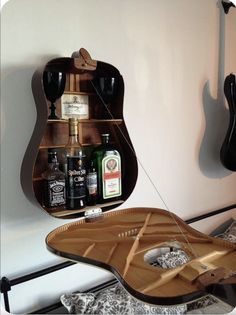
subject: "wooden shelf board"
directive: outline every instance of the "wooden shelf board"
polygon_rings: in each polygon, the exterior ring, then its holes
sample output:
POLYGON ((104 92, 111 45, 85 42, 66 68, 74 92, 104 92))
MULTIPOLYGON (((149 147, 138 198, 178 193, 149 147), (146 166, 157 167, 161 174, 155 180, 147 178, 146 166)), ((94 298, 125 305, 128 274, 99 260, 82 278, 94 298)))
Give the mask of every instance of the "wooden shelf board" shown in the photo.
POLYGON ((64 94, 68 94, 77 95, 89 95, 87 96, 98 95, 94 92, 89 92, 75 91, 64 91, 63 95, 64 94))
POLYGON ((60 149, 58 148, 64 148, 65 147, 65 143, 64 145, 62 144, 60 145, 40 145, 39 148, 41 150, 50 149, 48 148, 53 148, 58 149, 56 148, 60 149))
MULTIPOLYGON (((39 146, 40 151, 41 150, 45 150, 51 148, 59 149, 61 148, 65 148, 65 143, 64 145, 62 144, 60 145, 45 145, 39 146)), ((96 142, 98 143, 81 143, 82 148, 83 147, 92 146, 97 146, 101 144, 101 142, 96 142)))
POLYGON ((98 208, 102 208, 109 207, 115 205, 121 204, 125 201, 123 200, 119 200, 115 201, 109 202, 102 204, 97 204, 93 206, 88 206, 82 209, 72 210, 64 210, 64 209, 57 211, 50 212, 50 209, 46 209, 50 214, 56 217, 63 217, 71 215, 78 213, 84 212, 91 209, 98 208))
MULTIPOLYGON (((80 118, 79 123, 111 123, 120 124, 124 121, 121 119, 81 119, 80 118)), ((68 124, 68 120, 64 119, 48 119, 48 124, 58 123, 67 124, 68 124)))
POLYGON ((43 180, 42 177, 35 177, 34 179, 33 177, 33 182, 39 181, 43 180))

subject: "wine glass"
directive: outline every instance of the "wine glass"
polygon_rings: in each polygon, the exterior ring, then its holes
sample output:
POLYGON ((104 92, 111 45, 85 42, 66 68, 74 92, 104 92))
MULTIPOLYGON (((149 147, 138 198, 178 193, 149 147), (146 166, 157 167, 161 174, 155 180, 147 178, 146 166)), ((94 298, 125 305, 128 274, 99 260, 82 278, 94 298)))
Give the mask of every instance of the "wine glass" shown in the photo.
POLYGON ((118 79, 115 77, 98 77, 93 80, 93 84, 95 89, 101 100, 105 108, 103 109, 106 109, 102 111, 102 116, 105 118, 112 118, 111 108, 111 104, 114 99, 115 99, 117 92, 118 83, 118 79))
POLYGON ((65 88, 66 78, 66 74, 61 72, 58 72, 44 71, 43 76, 43 82, 44 90, 47 100, 51 102, 51 107, 50 105, 51 112, 49 116, 48 115, 48 119, 58 119, 58 118, 55 111, 56 109, 55 103, 58 98, 60 98, 63 93, 65 88))

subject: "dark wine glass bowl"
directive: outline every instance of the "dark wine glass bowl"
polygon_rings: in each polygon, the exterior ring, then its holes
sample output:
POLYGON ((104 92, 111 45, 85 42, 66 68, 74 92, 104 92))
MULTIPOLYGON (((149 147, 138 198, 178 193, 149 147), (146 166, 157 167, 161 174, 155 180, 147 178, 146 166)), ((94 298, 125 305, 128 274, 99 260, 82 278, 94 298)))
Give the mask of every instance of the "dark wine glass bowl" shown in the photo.
POLYGON ((44 90, 47 100, 51 102, 51 113, 48 118, 51 119, 56 119, 58 118, 55 113, 55 103, 58 98, 60 98, 63 93, 65 88, 66 78, 66 74, 61 72, 58 72, 44 71, 43 76, 43 84, 44 90))
POLYGON ((118 82, 117 78, 113 77, 99 77, 95 79, 94 78, 93 84, 94 82, 95 87, 105 103, 109 103, 113 101, 116 96, 117 90, 118 82))
POLYGON ((112 104, 116 98, 118 89, 118 78, 116 77, 105 77, 101 76, 103 77, 98 77, 93 80, 92 82, 96 92, 99 96, 102 102, 103 106, 100 110, 101 110, 101 112, 99 116, 102 118, 108 119, 113 117, 113 108, 114 104, 112 104))

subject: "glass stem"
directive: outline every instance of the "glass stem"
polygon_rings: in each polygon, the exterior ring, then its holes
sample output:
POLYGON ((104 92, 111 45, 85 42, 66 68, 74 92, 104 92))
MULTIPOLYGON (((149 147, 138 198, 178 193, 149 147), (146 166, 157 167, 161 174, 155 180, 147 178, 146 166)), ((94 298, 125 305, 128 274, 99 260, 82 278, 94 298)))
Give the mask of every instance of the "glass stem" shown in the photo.
POLYGON ((55 111, 56 109, 56 105, 55 107, 54 103, 51 103, 50 109, 51 111, 50 116, 49 114, 48 119, 58 119, 58 118, 55 111))

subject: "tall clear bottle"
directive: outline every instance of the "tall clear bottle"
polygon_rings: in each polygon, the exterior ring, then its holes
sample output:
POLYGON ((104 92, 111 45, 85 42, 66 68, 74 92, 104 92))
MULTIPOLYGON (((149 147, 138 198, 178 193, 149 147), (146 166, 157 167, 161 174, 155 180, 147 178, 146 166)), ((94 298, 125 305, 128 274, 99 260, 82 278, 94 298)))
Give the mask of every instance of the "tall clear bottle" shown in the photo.
POLYGON ((64 171, 66 175, 67 193, 67 208, 72 210, 84 208, 86 205, 86 157, 84 153, 81 145, 78 140, 78 119, 74 118, 69 118, 69 139, 67 145, 65 146, 64 161, 64 171))
POLYGON ((121 158, 119 152, 109 143, 109 139, 110 135, 108 134, 102 134, 101 136, 102 144, 95 149, 92 155, 93 162, 98 174, 98 202, 103 203, 118 199, 122 196, 122 185, 121 162, 121 158))
POLYGON ((59 169, 59 164, 57 158, 57 152, 53 149, 48 149, 48 166, 46 170, 42 173, 43 183, 43 205, 47 208, 63 208, 66 202, 65 183, 65 174, 61 171, 59 169))

